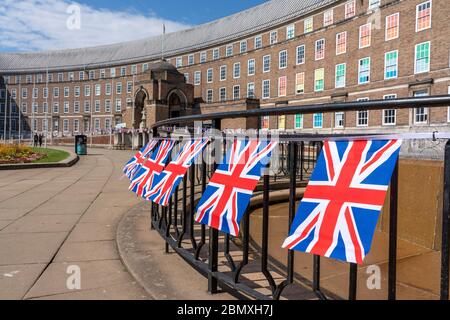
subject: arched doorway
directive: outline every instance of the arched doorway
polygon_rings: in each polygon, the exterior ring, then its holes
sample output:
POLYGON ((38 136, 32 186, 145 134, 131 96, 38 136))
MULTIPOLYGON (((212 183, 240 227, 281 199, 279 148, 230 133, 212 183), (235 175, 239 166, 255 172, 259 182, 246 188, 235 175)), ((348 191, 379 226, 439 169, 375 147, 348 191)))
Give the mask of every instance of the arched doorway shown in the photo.
POLYGON ((171 118, 175 118, 186 115, 187 100, 186 97, 183 92, 177 89, 172 91, 168 94, 168 98, 167 100, 169 112, 168 114, 170 119, 171 118))
POLYGON ((135 129, 139 129, 142 121, 143 116, 143 112, 145 104, 145 101, 148 95, 147 95, 146 91, 142 88, 141 87, 137 93, 136 92, 135 99, 135 104, 133 112, 134 112, 134 119, 133 128, 135 129))

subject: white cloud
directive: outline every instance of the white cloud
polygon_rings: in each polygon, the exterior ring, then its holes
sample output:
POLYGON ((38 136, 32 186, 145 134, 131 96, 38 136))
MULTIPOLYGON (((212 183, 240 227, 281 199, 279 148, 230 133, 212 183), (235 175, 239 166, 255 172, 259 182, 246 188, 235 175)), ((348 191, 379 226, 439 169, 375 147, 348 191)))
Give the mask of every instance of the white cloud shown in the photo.
POLYGON ((108 44, 140 39, 161 34, 163 22, 166 26, 166 32, 171 32, 190 27, 185 24, 172 21, 168 21, 151 14, 147 16, 134 12, 122 12, 93 8, 89 6, 63 0, 2 0, 0 4, 0 47, 20 51, 31 51, 78 48, 108 44), (76 19, 71 19, 73 11, 68 12, 68 8, 74 4, 80 8, 80 25, 77 29, 76 19))

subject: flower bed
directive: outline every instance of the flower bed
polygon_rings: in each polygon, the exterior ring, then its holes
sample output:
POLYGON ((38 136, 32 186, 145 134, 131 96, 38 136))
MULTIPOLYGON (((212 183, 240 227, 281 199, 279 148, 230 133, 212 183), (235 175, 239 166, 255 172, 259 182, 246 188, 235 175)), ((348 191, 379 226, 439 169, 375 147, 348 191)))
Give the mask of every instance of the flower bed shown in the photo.
POLYGON ((23 145, 13 144, 0 144, 0 164, 11 164, 30 163, 45 158, 47 155, 44 153, 35 152, 29 147, 23 145))

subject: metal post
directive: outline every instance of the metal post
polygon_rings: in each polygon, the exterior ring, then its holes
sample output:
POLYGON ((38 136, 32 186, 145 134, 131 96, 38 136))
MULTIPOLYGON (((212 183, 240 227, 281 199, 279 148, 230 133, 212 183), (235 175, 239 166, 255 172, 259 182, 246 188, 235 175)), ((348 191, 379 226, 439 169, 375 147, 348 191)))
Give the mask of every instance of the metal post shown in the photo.
POLYGON ((390 216, 389 239, 389 259, 388 282, 388 300, 396 300, 396 281, 397 239, 397 223, 398 193, 398 168, 399 166, 397 161, 394 171, 391 182, 390 191, 390 216))
POLYGON ((357 264, 351 263, 350 265, 349 284, 349 300, 354 301, 352 300, 356 300, 357 296, 357 268, 358 268, 357 264))
POLYGON ((449 262, 450 260, 449 247, 450 209, 450 139, 445 146, 445 154, 444 177, 443 209, 442 228, 442 236, 441 269, 441 278, 440 299, 445 301, 449 300, 449 262))
MULTIPOLYGON (((208 291, 210 294, 214 294, 218 292, 218 282, 213 273, 218 272, 218 240, 219 234, 218 229, 210 228, 209 241, 209 260, 208 287, 208 291)), ((221 130, 221 120, 219 119, 214 121, 213 119, 212 128, 216 130, 221 130)), ((215 163, 215 168, 217 168, 217 163, 215 163)), ((214 151, 216 154, 217 150, 214 151)), ((217 144, 214 145, 217 147, 217 144)))

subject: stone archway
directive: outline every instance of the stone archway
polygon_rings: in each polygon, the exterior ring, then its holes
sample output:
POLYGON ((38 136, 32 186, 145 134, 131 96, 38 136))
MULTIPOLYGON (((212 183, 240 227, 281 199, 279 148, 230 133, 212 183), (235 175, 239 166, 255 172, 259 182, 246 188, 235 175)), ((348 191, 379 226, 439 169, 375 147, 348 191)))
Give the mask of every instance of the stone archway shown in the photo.
POLYGON ((135 99, 135 104, 133 112, 134 112, 134 123, 132 124, 134 129, 139 129, 142 121, 143 119, 143 113, 145 105, 145 100, 147 99, 148 95, 146 91, 142 88, 141 87, 137 93, 136 92, 135 99))
POLYGON ((169 112, 168 113, 169 118, 175 118, 186 115, 187 102, 187 99, 185 95, 181 90, 177 89, 176 89, 169 92, 167 100, 168 108, 169 112))

